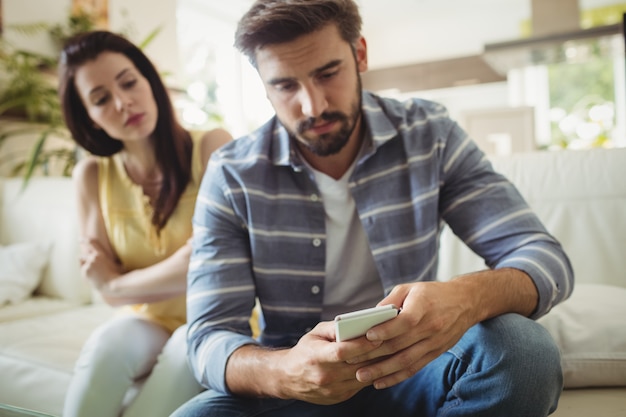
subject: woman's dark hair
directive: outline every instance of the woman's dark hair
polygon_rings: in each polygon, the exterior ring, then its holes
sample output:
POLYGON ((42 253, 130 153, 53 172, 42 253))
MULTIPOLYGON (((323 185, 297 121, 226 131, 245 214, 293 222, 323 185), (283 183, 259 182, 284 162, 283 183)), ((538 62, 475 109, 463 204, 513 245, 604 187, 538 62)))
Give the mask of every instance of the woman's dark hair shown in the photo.
POLYGON ((331 23, 336 24, 342 38, 353 46, 361 35, 362 20, 356 3, 352 0, 257 0, 239 22, 235 36, 235 47, 248 57, 251 63, 256 67, 256 51, 265 45, 278 44, 291 41, 300 36, 311 33, 331 23))
POLYGON ((61 54, 59 70, 59 94, 65 122, 74 139, 79 145, 92 154, 99 156, 110 156, 120 151, 124 147, 122 142, 109 136, 103 129, 98 129, 91 120, 76 89, 75 82, 76 71, 85 63, 95 59, 104 51, 119 53, 126 56, 149 82, 158 111, 157 123, 152 136, 156 159, 163 174, 163 181, 160 192, 154 204, 154 213, 151 221, 159 231, 164 227, 175 208, 191 177, 191 164, 192 142, 189 132, 182 127, 177 120, 170 98, 161 78, 153 64, 139 48, 122 36, 106 31, 94 31, 77 35, 69 39, 65 44, 61 54))

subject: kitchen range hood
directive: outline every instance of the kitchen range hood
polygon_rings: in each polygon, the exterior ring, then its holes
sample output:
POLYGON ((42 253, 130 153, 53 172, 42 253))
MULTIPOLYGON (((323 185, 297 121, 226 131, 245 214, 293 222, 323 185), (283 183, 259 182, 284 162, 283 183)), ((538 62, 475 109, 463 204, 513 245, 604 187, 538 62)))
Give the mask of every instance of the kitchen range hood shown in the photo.
POLYGON ((585 29, 580 28, 578 0, 531 0, 533 36, 516 40, 484 44, 483 59, 497 72, 502 75, 506 75, 510 70, 531 66, 563 62, 580 62, 591 54, 598 55, 615 56, 624 55, 624 19, 619 23, 585 29))
POLYGON ((604 54, 624 53, 623 23, 603 26, 563 33, 488 44, 484 45, 483 59, 496 71, 501 75, 505 75, 511 70, 536 65, 542 65, 561 62, 568 62, 583 59, 591 49, 604 54))

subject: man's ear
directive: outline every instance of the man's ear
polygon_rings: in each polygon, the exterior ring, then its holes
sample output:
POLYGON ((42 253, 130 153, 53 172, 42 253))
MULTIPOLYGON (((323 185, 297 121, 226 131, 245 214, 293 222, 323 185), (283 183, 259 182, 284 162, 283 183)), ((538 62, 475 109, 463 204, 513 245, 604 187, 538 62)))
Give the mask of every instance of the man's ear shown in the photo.
POLYGON ((357 41, 355 45, 355 54, 356 58, 357 68, 359 72, 363 72, 367 71, 368 67, 367 52, 367 44, 365 39, 362 35, 357 41))

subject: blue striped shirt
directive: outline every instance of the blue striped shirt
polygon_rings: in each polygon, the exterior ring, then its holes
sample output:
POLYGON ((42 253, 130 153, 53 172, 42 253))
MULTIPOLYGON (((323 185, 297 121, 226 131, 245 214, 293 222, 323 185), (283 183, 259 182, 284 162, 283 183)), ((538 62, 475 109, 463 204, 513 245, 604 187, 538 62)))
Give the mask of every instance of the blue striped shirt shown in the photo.
MULTIPOLYGON (((193 248, 188 277, 189 355, 196 377, 207 387, 227 393, 224 375, 226 362, 233 351, 245 344, 256 343, 269 346, 291 346, 318 323, 322 312, 325 276, 325 212, 313 175, 306 169, 283 126, 274 117, 258 130, 225 146, 213 155, 200 188, 193 220, 194 229, 193 248), (265 327, 258 341, 252 338, 248 320, 257 296, 262 307, 265 327)), ((573 273, 569 262, 560 245, 546 230, 511 183, 494 171, 485 156, 439 104, 417 99, 403 103, 363 92, 363 117, 371 145, 360 157, 350 179, 349 186, 365 231, 385 293, 400 283, 436 280, 438 239, 444 222, 492 268, 515 268, 525 271, 534 281, 539 293, 539 303, 533 317, 538 318, 572 292, 573 273)))

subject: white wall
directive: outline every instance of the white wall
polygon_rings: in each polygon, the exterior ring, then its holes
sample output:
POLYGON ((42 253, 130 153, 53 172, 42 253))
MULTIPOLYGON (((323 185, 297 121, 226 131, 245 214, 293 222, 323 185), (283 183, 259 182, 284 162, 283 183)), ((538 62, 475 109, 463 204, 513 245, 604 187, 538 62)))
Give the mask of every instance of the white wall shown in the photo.
POLYGON ((39 32, 32 35, 23 35, 7 27, 14 24, 20 25, 44 22, 52 25, 63 22, 66 20, 71 8, 71 0, 3 0, 2 4, 3 10, 4 31, 3 37, 18 48, 27 50, 47 55, 53 55, 55 52, 53 44, 44 32, 39 32))
MULTIPOLYGON (((363 31, 369 45, 369 68, 374 69, 479 54, 483 52, 484 44, 512 40, 520 37, 522 21, 530 19, 531 13, 531 0, 358 0, 363 18, 363 31)), ((586 10, 601 7, 624 4, 625 0, 579 0, 580 10, 586 10)))
MULTIPOLYGON (((228 127, 236 135, 249 131, 272 113, 254 71, 247 67, 232 46, 235 24, 253 0, 158 0, 158 8, 153 0, 109 0, 111 29, 116 30, 133 25, 133 40, 139 41, 157 26, 163 25, 163 30, 146 51, 161 70, 173 73, 175 77, 169 80, 170 85, 182 85, 189 80, 189 74, 183 67, 190 63, 190 56, 186 55, 189 39, 210 45, 217 57, 218 66, 204 69, 205 73, 213 71, 219 85, 218 95, 228 127)), ((520 37, 520 22, 530 18, 530 0, 356 0, 360 5, 368 47, 370 69, 478 54, 482 53, 485 43, 511 40, 520 37)), ((442 102, 448 106, 452 115, 460 117, 465 110, 513 105, 526 105, 530 103, 516 101, 505 84, 499 84, 472 88, 419 92, 419 95, 442 102)), ((62 21, 67 15, 71 0, 3 0, 5 24, 24 23, 40 20, 62 21)), ((619 4, 624 4, 624 0, 580 0, 581 10, 619 4)), ((45 49, 50 47, 27 38, 27 45, 45 49)))
MULTIPOLYGON (((151 0, 109 0, 109 27, 112 31, 127 33, 132 41, 139 42, 145 39, 147 35, 157 27, 162 26, 161 31, 145 51, 161 72, 174 74, 168 80, 170 84, 175 84, 180 68, 176 27, 176 0, 158 0, 158 6, 151 0)), ((50 56, 54 56, 59 53, 45 31, 39 31, 33 34, 26 35, 6 27, 12 25, 24 25, 36 23, 45 23, 49 25, 66 24, 71 8, 71 0, 2 0, 4 27, 5 25, 4 38, 18 48, 50 56)), ((9 175, 14 162, 29 154, 39 136, 33 133, 11 137, 0 144, 0 176, 9 175)), ((47 143, 47 148, 62 146, 71 146, 68 140, 52 138, 47 143)), ((1 127, 9 129, 17 125, 5 120, 0 120, 1 127)), ((50 173, 61 174, 60 167, 50 166, 50 173)))
MULTIPOLYGON (((369 63, 371 69, 477 54, 482 52, 485 43, 509 40, 519 37, 521 21, 531 18, 530 0, 358 0, 364 22, 364 32, 369 45, 369 63)), ((114 30, 132 20, 139 39, 158 25, 164 25, 164 31, 148 50, 152 58, 165 70, 178 73, 180 67, 176 29, 176 7, 198 8, 200 15, 207 13, 234 26, 252 0, 130 0, 109 0, 111 13, 110 20, 114 30), (123 17, 123 10, 128 10, 128 20, 123 17)), ((43 21, 62 21, 67 14, 71 0, 3 0, 4 16, 5 23, 43 21)), ((582 10, 611 5, 624 4, 624 0, 579 0, 582 10)), ((224 40, 232 45, 232 36, 224 40)))
POLYGON ((484 42, 507 40, 518 37, 520 32, 520 22, 530 16, 530 0, 464 0, 460 1, 432 0, 360 0, 364 24, 363 31, 369 45, 369 60, 371 69, 473 55, 482 53, 484 42))
MULTIPOLYGON (((150 57, 161 71, 171 73, 176 77, 180 70, 180 63, 176 30, 176 12, 177 0, 159 0, 157 5, 153 0, 109 0, 109 27, 112 31, 128 33, 130 39, 135 42, 141 42, 154 29, 161 26, 161 32, 145 50, 146 54, 150 57)), ((52 43, 45 32, 40 32, 30 35, 25 35, 6 27, 15 24, 21 24, 46 23, 50 25, 65 23, 71 10, 71 0, 3 0, 3 16, 5 28, 4 37, 19 48, 47 55, 53 55, 57 53, 52 43)))
POLYGON ((109 0, 109 9, 110 29, 114 31, 120 31, 127 27, 131 27, 129 38, 135 42, 141 42, 157 27, 161 28, 159 34, 147 47, 144 51, 150 58, 161 72, 171 74, 167 80, 169 85, 177 85, 180 74, 180 59, 177 34, 177 22, 175 18, 177 11, 177 0, 109 0))

